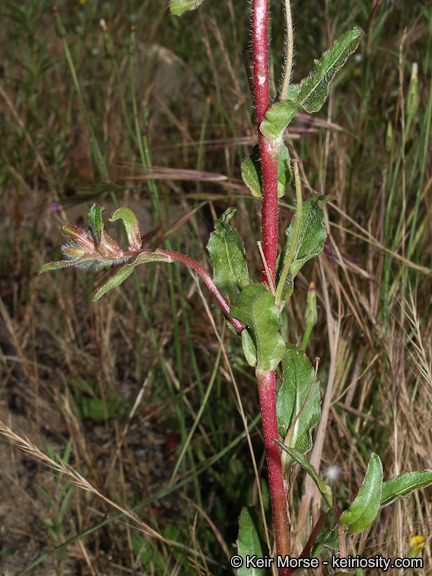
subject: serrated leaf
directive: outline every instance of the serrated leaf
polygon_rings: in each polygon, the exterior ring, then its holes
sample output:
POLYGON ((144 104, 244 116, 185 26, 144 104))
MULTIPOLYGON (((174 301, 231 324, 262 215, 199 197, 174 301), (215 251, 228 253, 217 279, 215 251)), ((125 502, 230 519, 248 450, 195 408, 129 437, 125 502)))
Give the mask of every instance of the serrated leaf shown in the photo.
POLYGON ((213 279, 217 287, 230 304, 234 303, 242 288, 246 285, 252 282, 248 272, 245 249, 239 233, 235 229, 230 226, 229 222, 236 212, 236 208, 229 208, 215 223, 215 231, 211 233, 207 247, 214 269, 213 279))
POLYGON ((309 463, 303 455, 302 453, 292 448, 286 446, 281 442, 277 441, 278 445, 309 474, 312 479, 315 483, 318 489, 322 495, 324 499, 327 509, 331 508, 333 504, 332 501, 332 492, 330 486, 325 483, 319 476, 312 464, 309 463))
POLYGON ((106 209, 96 203, 91 207, 87 217, 88 221, 91 226, 97 234, 97 238, 99 239, 102 231, 104 229, 104 225, 102 217, 102 213, 106 209))
POLYGON ((411 494, 414 490, 426 487, 432 484, 432 470, 425 470, 421 471, 404 473, 389 480, 383 483, 381 505, 382 508, 390 504, 411 494))
MULTIPOLYGON (((286 446, 304 454, 312 448, 311 431, 318 421, 320 416, 320 400, 319 383, 315 376, 315 371, 304 353, 293 345, 287 343, 283 363, 284 380, 277 393, 277 413, 279 434, 285 439, 289 433, 289 439, 286 446)), ((293 461, 292 457, 287 459, 287 464, 293 461)))
POLYGON ((247 567, 246 562, 247 557, 255 556, 261 559, 269 556, 269 551, 265 539, 262 524, 258 513, 254 507, 247 507, 242 510, 240 518, 239 535, 237 542, 238 549, 238 553, 243 559, 243 565, 237 571, 238 576, 271 576, 272 573, 270 568, 263 568, 247 567))
MULTIPOLYGON (((320 254, 323 250, 327 235, 325 227, 322 221, 324 217, 324 213, 321 207, 323 203, 330 199, 323 196, 316 196, 307 200, 303 205, 302 210, 300 230, 289 274, 285 283, 283 294, 283 301, 291 295, 293 287, 293 281, 298 272, 307 261, 320 254)), ((277 271, 277 281, 278 281, 288 255, 290 246, 292 242, 297 218, 297 213, 293 217, 290 225, 286 231, 287 239, 287 243, 278 260, 277 271)))
POLYGON ((343 524, 348 530, 350 534, 358 533, 362 532, 368 528, 376 517, 380 508, 382 493, 382 486, 383 470, 381 460, 376 454, 372 454, 369 462, 364 481, 354 501, 351 505, 339 518, 339 522, 343 524))
POLYGON ((140 249, 142 244, 138 221, 133 211, 128 208, 123 207, 116 210, 113 215, 113 216, 108 220, 112 222, 121 219, 125 227, 128 239, 129 245, 128 249, 132 251, 140 249))
POLYGON ((287 94, 287 100, 275 104, 267 111, 265 120, 261 123, 260 128, 261 133, 268 138, 275 139, 282 137, 284 131, 297 112, 302 109, 310 113, 320 110, 328 96, 330 85, 335 75, 344 64, 349 56, 357 49, 360 39, 365 34, 361 28, 356 27, 340 36, 329 50, 324 53, 319 60, 315 60, 315 69, 297 86, 290 89, 287 94))
POLYGON ((279 309, 274 302, 274 296, 261 284, 253 284, 244 287, 236 301, 234 306, 230 308, 230 316, 239 320, 245 324, 249 329, 257 350, 257 371, 275 370, 283 357, 285 352, 285 344, 283 339, 279 332, 281 326, 279 309))
POLYGON ((182 15, 184 12, 196 9, 204 0, 170 0, 169 7, 170 13, 173 15, 182 15))
MULTIPOLYGON (((241 167, 243 181, 249 189, 252 195, 259 198, 263 196, 263 187, 262 172, 258 145, 253 147, 252 154, 243 160, 241 167)), ((286 183, 292 179, 289 153, 285 144, 282 144, 278 160, 278 182, 277 186, 278 194, 278 198, 284 197, 285 192, 286 183)))

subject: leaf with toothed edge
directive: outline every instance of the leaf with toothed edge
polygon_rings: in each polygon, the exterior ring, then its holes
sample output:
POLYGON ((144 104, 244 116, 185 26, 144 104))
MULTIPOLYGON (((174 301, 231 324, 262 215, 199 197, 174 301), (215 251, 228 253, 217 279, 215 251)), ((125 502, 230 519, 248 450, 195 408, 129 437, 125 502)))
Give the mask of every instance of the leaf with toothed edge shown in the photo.
POLYGON ((273 104, 266 113, 265 119, 260 126, 261 133, 266 137, 274 140, 281 138, 286 128, 298 111, 303 110, 309 113, 316 112, 323 106, 328 96, 330 85, 335 75, 345 63, 350 55, 356 50, 364 33, 361 28, 355 27, 338 38, 330 49, 323 54, 319 60, 315 60, 315 69, 298 85, 289 87, 286 100, 273 104))
MULTIPOLYGON (((293 288, 293 280, 305 263, 312 258, 319 255, 323 250, 327 235, 325 226, 323 224, 324 212, 321 207, 325 202, 333 200, 333 197, 325 197, 320 195, 309 199, 302 205, 302 211, 300 229, 295 250, 290 268, 290 272, 285 282, 283 293, 283 300, 285 300, 291 295, 293 288)), ((286 231, 287 243, 277 261, 277 284, 279 283, 279 279, 289 252, 293 237, 298 214, 294 215, 290 224, 286 231)))
MULTIPOLYGON (((279 332, 281 325, 279 308, 274 304, 274 296, 261 284, 252 284, 244 287, 234 304, 230 309, 230 316, 245 324, 249 331, 256 349, 256 368, 258 372, 276 369, 285 354, 285 343, 279 332)), ((245 349, 246 357, 253 357, 252 351, 245 349)), ((251 343, 246 341, 247 346, 251 343)))
MULTIPOLYGON (((315 371, 304 353, 293 345, 287 344, 282 363, 283 369, 283 382, 277 393, 277 415, 279 432, 288 447, 293 448, 303 455, 312 448, 311 432, 320 418, 320 401, 319 382, 315 376, 315 371)), ((293 458, 290 454, 286 460, 287 464, 293 463, 293 458)))
POLYGON ((229 208, 225 212, 215 223, 215 230, 211 233, 207 247, 214 270, 213 279, 218 289, 231 305, 233 304, 244 286, 253 283, 248 272, 245 249, 240 236, 236 229, 232 228, 229 223, 237 210, 234 208, 229 208))

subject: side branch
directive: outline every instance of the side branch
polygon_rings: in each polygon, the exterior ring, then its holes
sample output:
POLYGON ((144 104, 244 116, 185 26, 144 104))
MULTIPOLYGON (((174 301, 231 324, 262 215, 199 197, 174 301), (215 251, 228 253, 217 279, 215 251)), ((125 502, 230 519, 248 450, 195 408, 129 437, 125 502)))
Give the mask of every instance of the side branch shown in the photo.
MULTIPOLYGON (((244 328, 241 322, 229 316, 230 308, 228 304, 216 286, 213 280, 206 270, 194 259, 186 255, 177 252, 164 249, 158 249, 157 252, 165 255, 170 260, 185 264, 193 269, 197 272, 204 282, 217 302, 222 311, 227 317, 237 332, 241 334, 244 328)), ((141 250, 141 252, 145 252, 147 250, 141 250)))

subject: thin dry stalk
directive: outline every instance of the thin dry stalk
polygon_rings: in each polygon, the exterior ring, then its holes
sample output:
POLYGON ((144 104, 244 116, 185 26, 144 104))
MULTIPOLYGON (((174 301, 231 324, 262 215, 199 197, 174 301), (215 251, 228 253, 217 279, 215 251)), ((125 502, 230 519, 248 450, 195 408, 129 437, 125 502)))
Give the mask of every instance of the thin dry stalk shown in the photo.
POLYGON ((0 433, 10 442, 17 446, 19 449, 53 469, 71 478, 74 484, 79 488, 85 491, 90 492, 102 499, 108 504, 122 513, 136 524, 144 533, 157 539, 168 545, 172 544, 145 523, 132 511, 120 506, 102 494, 95 488, 81 475, 69 465, 65 463, 59 457, 57 462, 45 454, 33 443, 25 436, 22 437, 17 434, 8 426, 0 420, 0 433))

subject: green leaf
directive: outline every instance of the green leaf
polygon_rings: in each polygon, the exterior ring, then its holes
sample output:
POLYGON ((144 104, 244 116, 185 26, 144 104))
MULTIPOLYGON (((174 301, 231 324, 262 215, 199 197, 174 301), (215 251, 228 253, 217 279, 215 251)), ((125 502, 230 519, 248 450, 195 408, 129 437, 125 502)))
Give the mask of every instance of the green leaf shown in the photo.
POLYGON ((44 265, 39 269, 38 274, 39 275, 40 275, 46 272, 65 268, 69 267, 74 266, 74 262, 72 261, 60 261, 58 262, 51 262, 44 265))
POLYGON ((236 300, 242 288, 252 282, 248 272, 245 249, 240 236, 236 230, 230 226, 229 222, 236 212, 236 208, 229 208, 215 223, 215 231, 211 233, 207 248, 213 265, 214 271, 213 279, 218 289, 231 305, 236 300))
POLYGON ((169 263, 172 262, 171 258, 157 251, 151 252, 143 252, 131 263, 124 266, 102 286, 93 298, 92 302, 95 302, 108 292, 121 284, 132 274, 134 268, 142 263, 161 261, 169 263))
POLYGON ((101 287, 93 298, 92 302, 96 302, 98 300, 104 295, 113 289, 121 284, 132 274, 135 265, 125 265, 101 287))
POLYGON ((381 460, 376 454, 372 454, 369 462, 364 481, 354 501, 351 505, 339 518, 339 522, 348 528, 350 534, 358 533, 362 532, 368 528, 376 517, 380 508, 382 493, 382 488, 383 470, 381 460))
POLYGON ((262 197, 263 191, 261 164, 259 154, 259 146, 257 145, 253 147, 252 154, 244 159, 241 165, 241 172, 242 178, 245 184, 249 189, 252 195, 253 196, 258 198, 262 197))
POLYGON ((254 341, 247 328, 245 328, 241 333, 243 349, 245 356, 247 362, 250 366, 255 367, 257 362, 257 350, 254 341))
POLYGON ((138 221, 133 211, 128 208, 123 207, 116 210, 112 217, 108 220, 112 222, 121 219, 126 229, 129 245, 128 249, 132 251, 140 249, 142 244, 141 235, 139 230, 139 226, 138 221))
POLYGON ((170 0, 169 8, 171 15, 181 15, 187 11, 196 9, 202 2, 204 0, 170 0))
POLYGON ((283 339, 279 332, 281 325, 278 308, 274 302, 274 296, 261 284, 253 284, 244 287, 236 301, 234 306, 230 308, 230 316, 239 320, 245 324, 250 330, 257 352, 257 371, 275 370, 283 357, 285 352, 285 344, 283 339))
POLYGON ((347 59, 357 48, 361 37, 365 34, 361 28, 355 27, 338 38, 330 49, 323 54, 319 60, 315 60, 315 69, 297 86, 291 87, 287 94, 287 100, 275 104, 267 111, 265 120, 261 123, 260 130, 265 137, 273 139, 281 138, 285 129, 298 111, 302 109, 309 113, 318 111, 324 104, 328 96, 330 85, 335 75, 345 63, 347 59))
MULTIPOLYGON (((311 431, 318 421, 320 416, 320 401, 319 382, 315 377, 315 371, 304 353, 293 345, 287 343, 283 363, 284 380, 277 394, 277 413, 279 433, 285 440, 286 446, 304 454, 312 448, 311 431), (289 435, 289 440, 285 439, 289 435)), ((292 457, 287 459, 287 464, 293 461, 292 457)))
POLYGON ((321 532, 318 537, 315 541, 310 554, 311 557, 318 557, 326 547, 332 550, 339 550, 339 537, 338 526, 330 530, 325 530, 321 532))
POLYGON ((326 509, 331 508, 333 504, 332 501, 332 492, 330 486, 325 483, 319 476, 314 467, 305 458, 302 453, 292 448, 287 447, 283 443, 278 441, 277 444, 297 462, 311 477, 315 483, 318 489, 322 495, 326 504, 326 509))
POLYGON ((425 470, 421 471, 404 473, 391 479, 388 481, 383 483, 382 490, 382 495, 381 506, 382 508, 390 504, 411 494, 414 490, 426 487, 432 484, 432 470, 425 470))
POLYGON ((102 213, 106 209, 96 203, 91 207, 87 217, 88 221, 91 227, 93 228, 97 235, 98 240, 99 239, 102 231, 104 229, 104 225, 102 217, 102 213))
POLYGON ((296 101, 287 100, 282 102, 278 102, 269 108, 265 115, 265 120, 261 123, 260 128, 261 133, 267 138, 275 140, 282 138, 285 130, 296 114, 298 112, 302 109, 302 106, 296 101))
MULTIPOLYGON (((243 160, 241 167, 243 181, 250 190, 252 196, 260 198, 263 194, 263 189, 262 172, 258 144, 252 149, 252 154, 243 160)), ((292 174, 290 164, 290 159, 288 150, 284 143, 282 145, 278 160, 278 198, 284 197, 286 183, 292 179, 292 174)))
POLYGON ((242 510, 240 518, 240 523, 239 536, 237 541, 238 549, 238 553, 243 559, 243 565, 237 571, 238 576, 271 576, 272 573, 270 568, 262 568, 246 567, 246 557, 256 556, 259 560, 269 556, 269 551, 265 539, 262 524, 258 513, 254 507, 247 507, 242 510))
POLYGON ((284 196, 287 183, 292 179, 293 175, 291 169, 290 162, 290 158, 288 150, 284 143, 282 145, 278 159, 278 182, 277 186, 278 194, 278 199, 284 196))
MULTIPOLYGON (((293 281, 298 272, 307 261, 320 254, 323 250, 327 235, 325 227, 322 222, 324 217, 324 213, 321 207, 325 202, 331 200, 331 197, 316 196, 307 200, 303 205, 302 210, 300 230, 289 274, 285 283, 283 294, 283 301, 291 295, 293 288, 293 281)), ((297 217, 297 213, 293 217, 290 225, 286 231, 287 239, 287 243, 278 260, 277 275, 278 282, 288 255, 290 246, 293 238, 297 217)))
POLYGON ((90 398, 83 395, 73 395, 72 399, 75 406, 81 419, 89 419, 95 422, 102 422, 106 419, 112 419, 117 418, 121 408, 121 404, 119 401, 95 398, 90 398))

